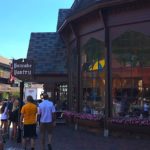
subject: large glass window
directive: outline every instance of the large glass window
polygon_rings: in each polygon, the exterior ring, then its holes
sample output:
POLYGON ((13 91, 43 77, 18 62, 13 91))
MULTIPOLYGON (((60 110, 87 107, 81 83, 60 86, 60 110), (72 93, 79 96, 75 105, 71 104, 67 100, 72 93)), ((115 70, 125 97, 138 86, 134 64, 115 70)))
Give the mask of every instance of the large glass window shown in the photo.
POLYGON ((94 38, 90 38, 85 44, 82 48, 82 59, 81 57, 82 63, 82 79, 83 83, 82 84, 83 92, 82 111, 86 113, 96 114, 102 112, 104 108, 104 103, 105 95, 105 74, 104 70, 105 66, 105 49, 104 42, 101 41, 94 38))
POLYGON ((141 115, 146 116, 144 111, 147 110, 143 107, 149 107, 150 99, 150 37, 140 32, 134 31, 126 31, 118 37, 112 41, 112 75, 113 79, 112 86, 113 101, 114 107, 113 112, 114 116, 139 116, 141 115))
POLYGON ((67 99, 68 91, 68 85, 64 84, 59 85, 57 86, 57 90, 55 91, 55 95, 57 98, 57 110, 68 110, 68 103, 67 99))

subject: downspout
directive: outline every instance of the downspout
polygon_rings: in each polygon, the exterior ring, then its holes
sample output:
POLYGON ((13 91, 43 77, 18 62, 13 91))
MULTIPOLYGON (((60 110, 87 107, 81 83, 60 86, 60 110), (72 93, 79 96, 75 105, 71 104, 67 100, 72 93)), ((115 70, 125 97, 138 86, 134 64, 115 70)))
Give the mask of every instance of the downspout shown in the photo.
POLYGON ((106 63, 106 68, 105 73, 106 71, 105 82, 105 110, 104 127, 104 136, 106 136, 107 137, 109 133, 107 121, 112 115, 112 106, 111 108, 112 104, 112 75, 111 70, 112 72, 111 67, 111 52, 110 45, 109 40, 110 42, 110 36, 108 22, 108 16, 106 10, 102 9, 100 12, 100 14, 102 18, 104 26, 105 36, 105 41, 106 53, 105 57, 106 63))
POLYGON ((81 97, 81 59, 80 44, 79 37, 77 33, 74 28, 74 27, 72 23, 69 24, 69 25, 71 29, 71 30, 73 33, 75 37, 76 41, 76 46, 78 54, 78 61, 77 59, 78 65, 78 72, 77 79, 78 77, 77 81, 78 79, 77 83, 78 81, 77 87, 78 85, 77 89, 78 93, 77 94, 77 112, 80 112, 81 106, 80 107, 81 97))

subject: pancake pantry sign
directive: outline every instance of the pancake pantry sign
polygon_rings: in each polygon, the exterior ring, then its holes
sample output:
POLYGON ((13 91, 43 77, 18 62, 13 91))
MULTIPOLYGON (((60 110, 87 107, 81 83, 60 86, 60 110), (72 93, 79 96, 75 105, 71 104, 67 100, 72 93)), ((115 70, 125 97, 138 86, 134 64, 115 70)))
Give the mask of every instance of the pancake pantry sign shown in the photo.
POLYGON ((21 79, 28 79, 32 77, 33 73, 33 61, 32 60, 24 59, 19 59, 17 60, 13 60, 13 75, 18 78, 21 79))

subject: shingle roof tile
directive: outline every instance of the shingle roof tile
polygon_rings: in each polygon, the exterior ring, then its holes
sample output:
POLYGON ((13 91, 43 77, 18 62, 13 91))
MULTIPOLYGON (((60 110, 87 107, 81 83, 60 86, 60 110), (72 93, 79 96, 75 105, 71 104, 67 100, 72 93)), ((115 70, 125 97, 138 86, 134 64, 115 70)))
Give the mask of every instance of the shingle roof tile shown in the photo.
POLYGON ((59 9, 58 18, 57 26, 57 30, 58 30, 65 20, 69 15, 70 13, 70 9, 59 9))
POLYGON ((66 48, 63 42, 58 33, 32 33, 30 39, 30 40, 27 57, 28 59, 32 59, 34 61, 35 65, 35 73, 37 74, 58 73, 56 74, 63 73, 67 73, 66 64, 66 48))

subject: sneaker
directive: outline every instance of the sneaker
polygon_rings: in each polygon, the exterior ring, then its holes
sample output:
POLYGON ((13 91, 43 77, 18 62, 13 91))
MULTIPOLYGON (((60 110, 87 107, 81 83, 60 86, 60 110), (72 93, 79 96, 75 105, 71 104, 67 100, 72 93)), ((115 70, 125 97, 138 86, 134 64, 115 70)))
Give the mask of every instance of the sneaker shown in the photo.
POLYGON ((48 150, 52 150, 51 144, 48 144, 48 150))

